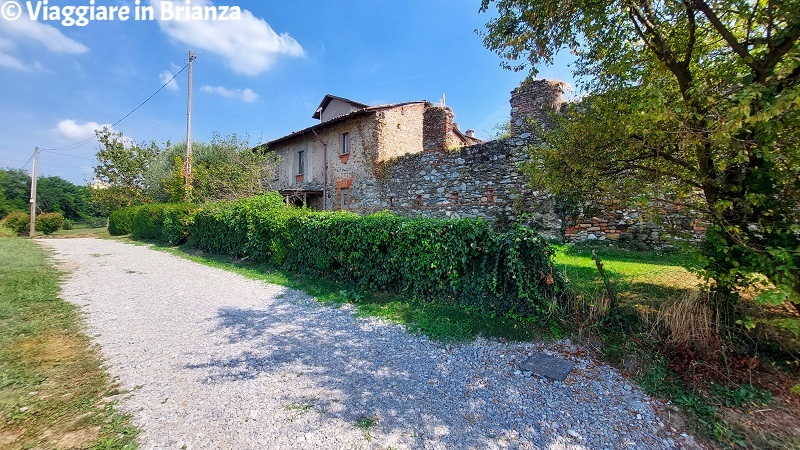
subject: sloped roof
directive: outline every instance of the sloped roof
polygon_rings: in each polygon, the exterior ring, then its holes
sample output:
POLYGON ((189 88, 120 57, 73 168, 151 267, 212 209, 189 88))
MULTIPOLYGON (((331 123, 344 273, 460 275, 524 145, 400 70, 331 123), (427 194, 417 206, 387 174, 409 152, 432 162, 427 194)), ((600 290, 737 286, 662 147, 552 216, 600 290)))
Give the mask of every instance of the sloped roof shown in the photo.
POLYGON ((336 99, 347 103, 353 106, 358 109, 361 109, 370 107, 369 105, 365 104, 341 97, 335 96, 327 93, 323 99, 312 117, 312 118, 317 119, 321 119, 321 113, 329 104, 332 100, 336 99))
POLYGON ((413 101, 375 106, 369 106, 318 124, 308 127, 273 140, 266 143, 268 148, 274 145, 309 133, 313 130, 321 130, 328 127, 359 116, 374 112, 414 104, 423 104, 428 103, 424 100, 413 101))

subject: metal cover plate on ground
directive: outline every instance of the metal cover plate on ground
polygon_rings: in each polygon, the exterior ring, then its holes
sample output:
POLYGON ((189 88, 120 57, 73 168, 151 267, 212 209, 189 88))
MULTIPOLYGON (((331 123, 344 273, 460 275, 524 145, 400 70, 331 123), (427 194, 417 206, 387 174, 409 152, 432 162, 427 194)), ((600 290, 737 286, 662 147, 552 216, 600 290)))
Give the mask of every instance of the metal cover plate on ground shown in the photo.
POLYGON ((556 381, 563 381, 574 367, 574 363, 554 356, 547 355, 543 353, 537 353, 532 356, 520 364, 520 369, 523 371, 532 372, 537 375, 556 381))

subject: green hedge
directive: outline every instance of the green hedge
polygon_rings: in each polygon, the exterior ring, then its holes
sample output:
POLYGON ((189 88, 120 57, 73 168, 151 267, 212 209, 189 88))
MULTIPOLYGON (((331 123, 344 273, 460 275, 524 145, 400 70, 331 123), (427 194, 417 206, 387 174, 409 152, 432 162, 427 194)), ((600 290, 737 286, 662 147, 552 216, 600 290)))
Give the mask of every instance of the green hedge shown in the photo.
POLYGON ((345 212, 318 212, 282 206, 280 199, 258 198, 208 205, 197 212, 189 229, 191 243, 204 251, 247 258, 296 272, 355 284, 370 290, 400 293, 415 298, 475 307, 501 314, 511 313, 532 317, 544 312, 553 299, 563 288, 563 282, 551 265, 552 250, 540 236, 528 228, 516 228, 504 233, 497 233, 483 220, 409 219, 386 213, 363 216, 345 212))
POLYGON ((181 244, 187 240, 189 226, 198 207, 191 204, 146 204, 140 206, 121 208, 110 215, 108 228, 111 235, 118 235, 131 234, 133 238, 153 240, 173 245, 181 244))
POLYGON ((132 230, 133 216, 135 215, 137 208, 135 207, 125 207, 127 208, 122 208, 115 211, 110 214, 108 222, 108 230, 110 235, 115 236, 119 236, 131 234, 132 230))
POLYGON ((44 213, 36 216, 35 221, 35 230, 41 232, 46 235, 49 235, 58 230, 61 229, 65 219, 61 213, 44 213))
POLYGON ((520 227, 502 233, 494 231, 485 221, 469 219, 453 220, 403 218, 389 213, 361 216, 346 212, 320 212, 286 207, 278 193, 248 199, 208 204, 198 208, 192 205, 146 205, 114 212, 108 225, 124 231, 129 216, 132 237, 178 244, 188 237, 190 244, 206 252, 246 258, 298 273, 354 284, 373 291, 394 292, 418 299, 472 307, 502 315, 510 313, 529 317, 543 314, 564 287, 563 279, 553 270, 550 246, 531 229, 520 227))
POLYGON ((23 212, 15 211, 8 214, 4 219, 5 226, 7 227, 19 235, 26 234, 30 231, 30 216, 23 212))

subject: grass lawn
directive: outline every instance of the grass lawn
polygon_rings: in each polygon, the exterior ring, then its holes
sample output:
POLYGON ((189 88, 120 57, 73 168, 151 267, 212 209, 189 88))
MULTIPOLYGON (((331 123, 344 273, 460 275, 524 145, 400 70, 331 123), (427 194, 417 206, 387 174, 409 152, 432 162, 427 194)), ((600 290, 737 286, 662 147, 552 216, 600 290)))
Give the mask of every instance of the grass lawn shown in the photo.
POLYGON ((112 449, 135 448, 136 429, 130 425, 127 417, 115 412, 109 396, 116 393, 112 382, 102 369, 98 355, 83 332, 79 313, 75 307, 58 298, 61 275, 48 261, 48 254, 31 240, 13 237, 5 230, 0 235, 0 449, 49 448, 85 448, 112 449))
MULTIPOLYGON (((622 303, 656 306, 665 299, 678 296, 700 285, 702 280, 685 268, 691 263, 691 256, 678 252, 639 251, 605 247, 596 247, 597 252, 607 276, 611 279, 613 289, 619 297, 622 303)), ((593 247, 556 245, 555 264, 569 281, 571 288, 579 294, 590 295, 594 294, 602 295, 603 285, 592 254, 593 247)))

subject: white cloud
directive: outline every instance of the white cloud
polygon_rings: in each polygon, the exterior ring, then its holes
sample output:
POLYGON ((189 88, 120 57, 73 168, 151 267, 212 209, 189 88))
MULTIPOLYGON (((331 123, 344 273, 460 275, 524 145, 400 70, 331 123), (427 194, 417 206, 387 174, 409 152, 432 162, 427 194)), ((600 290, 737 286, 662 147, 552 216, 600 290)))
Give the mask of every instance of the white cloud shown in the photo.
MULTIPOLYGON (((224 21, 220 20, 159 20, 159 25, 164 32, 172 38, 197 50, 205 51, 223 58, 229 67, 239 73, 254 76, 270 69, 275 63, 278 56, 283 55, 298 57, 305 54, 301 45, 287 33, 277 34, 266 21, 255 16, 249 10, 241 10, 241 20, 224 21)), ((214 5, 208 0, 196 0, 191 3, 191 7, 201 7, 214 5)), ((157 19, 161 17, 161 0, 150 0, 151 5, 155 6, 157 19)), ((177 6, 184 6, 184 1, 171 1, 177 6)))
POLYGON ((88 47, 81 43, 65 36, 63 33, 53 26, 30 20, 22 17, 21 19, 12 21, 4 21, 4 25, 0 29, 0 33, 10 37, 14 38, 18 41, 22 39, 38 42, 54 53, 81 54, 89 51, 88 47))
POLYGON ((5 67, 20 70, 27 70, 30 68, 23 63, 23 62, 11 55, 6 54, 0 51, 0 67, 5 67))
POLYGON ((249 88, 243 89, 229 89, 222 86, 211 86, 205 85, 200 88, 202 92, 214 94, 227 98, 231 98, 240 100, 246 103, 250 103, 254 102, 259 98, 258 94, 249 88))
POLYGON ((179 86, 176 80, 172 78, 175 76, 171 71, 165 70, 158 75, 160 79, 162 84, 169 82, 166 87, 169 90, 175 90, 175 91, 179 90, 179 86))
POLYGON ((71 119, 66 119, 59 122, 55 130, 67 138, 74 140, 80 140, 89 138, 95 136, 95 131, 103 129, 105 127, 111 128, 111 124, 100 124, 93 121, 80 124, 71 119))
POLYGON ((56 53, 79 54, 89 51, 88 47, 67 37, 53 26, 40 23, 23 17, 18 20, 5 20, 0 28, 0 66, 20 70, 42 69, 38 62, 27 64, 13 54, 20 42, 32 42, 42 44, 50 51, 56 53))

